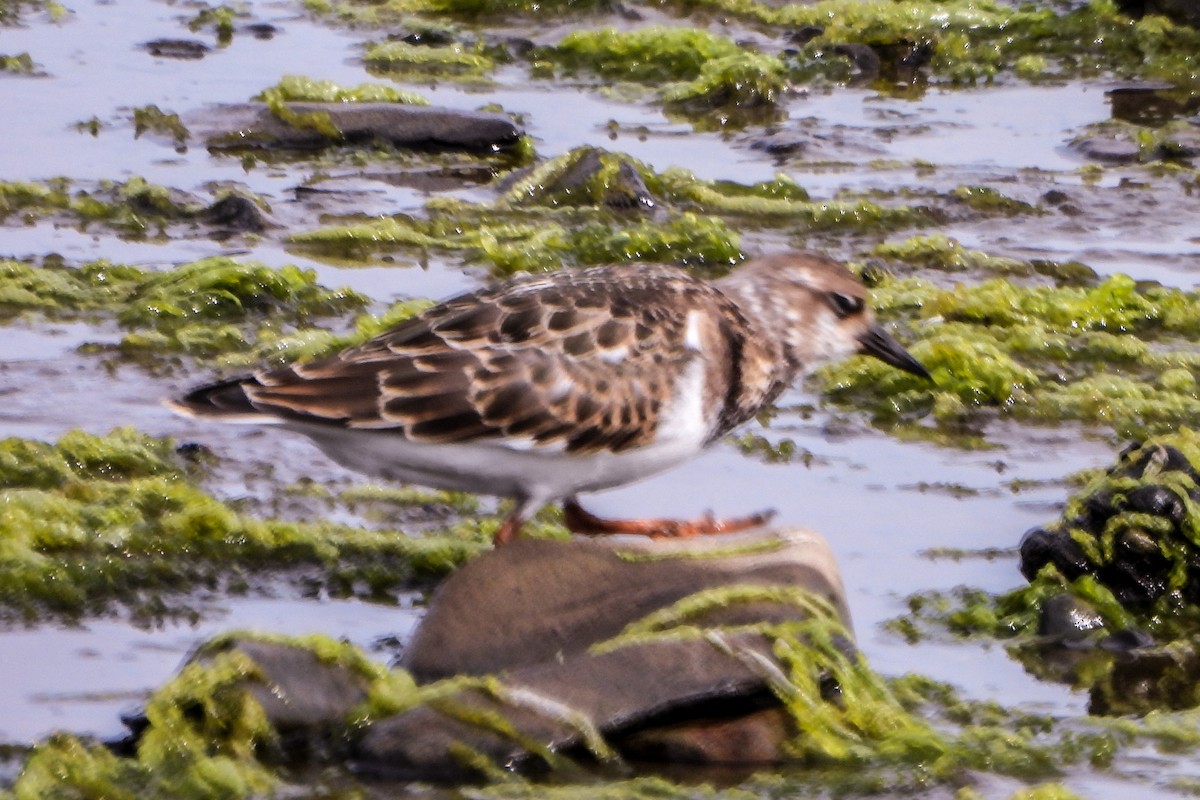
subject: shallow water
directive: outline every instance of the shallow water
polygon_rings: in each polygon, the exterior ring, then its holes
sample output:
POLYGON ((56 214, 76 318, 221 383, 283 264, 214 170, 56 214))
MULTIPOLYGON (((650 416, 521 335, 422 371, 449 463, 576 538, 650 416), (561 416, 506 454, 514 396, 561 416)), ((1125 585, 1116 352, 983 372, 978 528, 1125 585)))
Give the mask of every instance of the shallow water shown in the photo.
MULTIPOLYGON (((398 608, 349 600, 302 600, 287 596, 295 591, 286 588, 280 597, 251 596, 197 599, 195 610, 203 616, 197 624, 171 623, 146 631, 119 620, 94 620, 70 629, 51 626, 5 632, 0 638, 0 675, 21 677, 0 682, 0 742, 32 742, 60 729, 95 736, 105 740, 117 740, 127 732, 119 720, 122 713, 137 711, 152 691, 171 677, 198 644, 224 632, 252 629, 291 635, 322 634, 347 641, 367 652, 377 651, 377 643, 386 637, 407 638, 421 616, 409 599, 398 608)), ((376 653, 381 663, 390 661, 389 653, 376 653)))
MULTIPOLYGON (((1172 178, 1135 173, 1143 187, 1124 187, 1116 169, 1092 185, 1076 172, 1085 162, 1066 146, 1074 130, 1109 116, 1102 83, 929 92, 917 100, 882 97, 864 88, 796 96, 779 131, 815 136, 807 159, 775 159, 747 147, 744 133, 699 133, 644 104, 615 102, 592 90, 528 80, 521 69, 509 68, 489 87, 408 85, 439 104, 469 109, 493 102, 522 115, 542 157, 587 144, 621 150, 661 169, 680 165, 706 179, 765 180, 786 171, 819 198, 850 190, 997 184, 1008 195, 1033 202, 1049 188, 1065 189, 1085 209, 1083 215, 946 226, 943 233, 996 254, 1084 261, 1097 269, 1193 288, 1200 273, 1195 200, 1184 197, 1172 178)), ((1086 698, 1030 677, 998 646, 928 642, 913 647, 881 629, 881 622, 904 612, 906 595, 966 584, 998 592, 1020 583, 1015 557, 932 559, 922 553, 933 548, 1012 548, 1024 530, 1054 518, 1067 490, 1053 481, 1077 470, 1107 465, 1119 447, 1071 426, 1047 431, 1014 425, 992 432, 999 450, 963 452, 892 439, 853 419, 847 427, 821 412, 809 419, 784 411, 761 435, 790 438, 815 455, 813 464, 765 464, 725 444, 668 475, 594 497, 588 507, 600 513, 687 515, 710 509, 725 515, 775 507, 781 523, 806 525, 828 536, 841 565, 859 642, 874 666, 887 675, 915 670, 957 685, 966 695, 1065 717, 1085 714, 1086 698), (947 482, 977 490, 967 497, 930 488, 947 482), (1013 493, 1017 481, 1036 487, 1013 493)), ((239 159, 193 147, 183 154, 152 138, 134 139, 129 109, 150 104, 183 114, 215 102, 242 102, 290 73, 351 85, 374 80, 356 60, 361 35, 315 25, 286 3, 249 2, 253 17, 282 29, 268 42, 242 34, 198 62, 153 58, 137 46, 158 36, 211 40, 210 33, 190 34, 182 23, 195 9, 147 0, 71 0, 69 17, 59 25, 32 17, 25 28, 0 30, 0 53, 30 52, 48 78, 0 77, 0 180, 33 180, 64 176, 83 182, 137 176, 206 197, 212 182, 241 184, 271 201, 276 217, 300 230, 319 223, 293 190, 311 177, 304 163, 243 167, 239 159), (106 125, 97 137, 79 133, 73 125, 96 116, 106 125)), ((116 715, 165 679, 192 647, 219 631, 247 627, 291 633, 324 632, 366 647, 382 635, 407 636, 418 612, 351 602, 317 602, 288 596, 209 599, 201 623, 146 631, 112 619, 74 629, 40 628, 0 631, 0 742, 29 742, 55 728, 113 736, 119 729, 116 715)), ((0 435, 52 439, 75 427, 99 433, 127 423, 152 434, 206 442, 222 456, 230 494, 263 462, 282 465, 286 477, 348 478, 303 441, 239 430, 215 430, 173 418, 157 401, 206 376, 184 373, 153 378, 128 366, 112 372, 73 351, 77 343, 115 340, 116 329, 77 324, 17 324, 0 329, 0 435)), ((130 242, 100 228, 82 231, 45 222, 24 227, 11 220, 0 231, 0 256, 63 255, 70 263, 97 258, 156 267, 227 253, 277 266, 290 262, 315 268, 323 284, 359 289, 381 303, 408 297, 444 297, 478 284, 481 272, 435 259, 427 266, 337 267, 292 254, 270 238, 228 246, 202 238, 130 242)), ((361 194, 364 214, 418 210, 426 195, 377 183, 361 194)), ((1117 797, 1130 791, 1124 781, 1089 773, 1067 782, 1088 797, 1117 797)), ((782 244, 777 233, 747 233, 749 246, 782 244)), ((1135 790, 1144 798, 1166 791, 1155 778, 1135 790)), ((1191 756, 1173 764, 1184 775, 1200 772, 1191 756)), ((813 400, 798 390, 783 405, 813 400)))

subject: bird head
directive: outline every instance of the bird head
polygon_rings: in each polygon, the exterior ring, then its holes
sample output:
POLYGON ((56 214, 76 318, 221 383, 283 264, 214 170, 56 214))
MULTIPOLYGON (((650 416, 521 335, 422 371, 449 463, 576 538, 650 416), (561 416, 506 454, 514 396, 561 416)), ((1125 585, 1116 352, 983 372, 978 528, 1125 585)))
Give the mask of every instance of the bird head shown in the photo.
POLYGON ((776 326, 784 331, 785 355, 797 374, 824 363, 857 354, 871 355, 892 366, 926 379, 931 379, 930 374, 901 344, 877 323, 867 300, 867 290, 863 283, 840 263, 822 255, 809 252, 794 252, 769 256, 749 262, 721 283, 740 297, 740 305, 753 324, 776 326))

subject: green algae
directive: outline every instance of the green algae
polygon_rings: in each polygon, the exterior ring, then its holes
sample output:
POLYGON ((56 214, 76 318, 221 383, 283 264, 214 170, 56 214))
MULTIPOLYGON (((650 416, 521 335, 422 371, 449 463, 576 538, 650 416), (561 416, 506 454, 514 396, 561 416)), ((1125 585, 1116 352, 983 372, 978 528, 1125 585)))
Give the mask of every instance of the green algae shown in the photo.
POLYGON ((1195 555, 1200 544, 1200 487, 1191 464, 1200 463, 1200 434, 1186 428, 1127 449, 1113 469, 1093 474, 1068 501, 1060 520, 1030 532, 1022 547, 1022 570, 1030 579, 1030 584, 998 595, 964 587, 949 593, 925 593, 909 597, 910 615, 888 623, 890 628, 912 642, 942 630, 961 637, 997 638, 1006 641, 1013 656, 1040 678, 1065 682, 1089 692, 1092 713, 1117 715, 1192 708, 1200 704, 1196 675, 1200 652, 1197 646, 1200 618, 1194 603, 1200 589, 1195 555), (1119 637, 1137 631, 1141 637, 1134 649, 1121 645, 1119 637))
POLYGON ((435 248, 463 252, 468 261, 486 263, 496 275, 507 276, 520 271, 542 271, 568 265, 604 264, 630 260, 641 260, 705 266, 726 266, 741 260, 740 237, 718 218, 683 213, 663 225, 647 222, 621 225, 622 220, 596 221, 571 229, 553 222, 541 224, 484 219, 467 227, 458 215, 423 219, 397 217, 292 235, 289 239, 293 244, 326 252, 353 253, 395 249, 399 247, 435 248))
POLYGON ((27 13, 31 11, 44 11, 50 21, 59 21, 68 14, 67 9, 55 0, 1 0, 0 5, 0 26, 11 27, 22 24, 27 13))
MULTIPOLYGON (((1082 759, 1108 764, 1118 749, 1148 742, 1166 752, 1195 745, 1186 716, 1098 721, 1087 730, 1062 730, 1046 717, 1012 712, 995 703, 959 700, 952 688, 915 675, 885 682, 846 643, 845 632, 837 623, 827 618, 761 627, 774 644, 772 657, 747 661, 761 668, 794 725, 788 754, 804 767, 753 775, 736 788, 684 787, 650 776, 601 783, 562 783, 563 777, 578 774, 570 760, 522 734, 502 713, 506 706, 521 706, 525 700, 495 677, 455 677, 418 687, 405 671, 386 669, 352 646, 323 637, 294 638, 252 633, 253 638, 301 648, 362 679, 368 698, 345 718, 347 736, 393 714, 424 705, 525 746, 561 777, 554 783, 531 782, 478 752, 461 748, 450 754, 487 784, 470 790, 477 797, 682 797, 728 797, 794 796, 806 788, 836 791, 839 796, 972 785, 971 773, 1004 774, 1027 780, 1044 780, 1082 759), (465 696, 476 692, 499 706, 474 707, 465 696), (936 725, 917 715, 918 711, 938 719, 936 725)), ((145 796, 248 798, 281 792, 296 797, 325 796, 320 787, 302 786, 279 763, 278 737, 250 690, 266 678, 248 655, 231 647, 243 634, 228 634, 208 643, 180 673, 152 696, 145 711, 150 723, 128 755, 118 756, 106 748, 63 734, 36 745, 8 796, 14 799, 98 796, 117 798, 145 796)), ((612 750, 597 731, 580 731, 598 759, 611 758, 612 750)), ((710 631, 710 643, 737 658, 752 658, 719 631, 710 631)), ((1028 788, 1044 797, 1061 796, 1053 783, 1028 788)))
POLYGON ((362 58, 371 69, 388 73, 403 73, 432 74, 442 76, 480 76, 493 70, 497 62, 486 53, 482 43, 472 46, 456 42, 443 46, 428 46, 416 45, 403 41, 386 41, 369 45, 362 58))
POLYGON ((563 14, 580 14, 610 7, 608 0, 510 0, 384 0, 380 2, 366 2, 362 0, 305 0, 305 6, 310 12, 331 17, 346 24, 384 26, 411 23, 414 14, 476 20, 480 18, 526 14, 554 19, 563 14))
POLYGON ((330 80, 317 80, 297 75, 284 75, 277 84, 264 90, 252 99, 273 105, 288 102, 312 102, 335 103, 353 102, 366 103, 396 103, 410 105, 428 105, 429 101, 418 93, 397 89, 389 85, 365 83, 352 87, 344 87, 330 80))
POLYGON ((244 9, 222 4, 214 7, 206 7, 197 12, 187 23, 190 31, 197 32, 211 27, 216 34, 218 45, 223 47, 228 45, 232 42, 236 20, 240 18, 248 18, 249 14, 244 9))
POLYGON ((129 306, 118 314, 119 322, 132 327, 168 328, 185 321, 204 320, 215 322, 266 313, 278 307, 290 307, 299 319, 339 314, 366 304, 364 297, 348 290, 328 290, 316 283, 315 272, 288 265, 277 270, 253 263, 245 263, 222 257, 215 257, 185 264, 170 271, 144 274, 133 289, 129 306))
POLYGON ((168 224, 193 218, 201 209, 197 206, 176 200, 167 188, 151 184, 140 178, 132 178, 124 182, 102 181, 93 189, 72 189, 72 182, 64 177, 35 183, 0 182, 0 220, 7 220, 18 215, 23 222, 32 223, 42 218, 63 215, 73 219, 83 229, 94 223, 101 223, 131 237, 142 237, 161 232, 168 224))
POLYGON ((956 241, 940 233, 913 237, 900 242, 878 244, 872 251, 872 255, 947 272, 978 271, 1002 275, 1031 275, 1034 271, 1032 265, 1019 259, 996 257, 979 250, 969 250, 956 241))
POLYGON ((301 76, 283 76, 278 83, 260 92, 252 99, 265 103, 274 117, 293 127, 317 132, 327 139, 341 140, 343 135, 328 113, 321 110, 310 112, 299 112, 287 104, 297 102, 320 103, 399 103, 408 106, 428 106, 430 101, 413 91, 405 91, 381 84, 360 84, 356 86, 341 86, 329 80, 315 80, 301 76))
POLYGON ((654 85, 665 84, 660 96, 668 106, 701 111, 716 108, 750 109, 774 105, 781 97, 787 85, 787 73, 784 63, 777 57, 747 51, 730 39, 695 28, 653 26, 633 31, 619 31, 611 28, 570 33, 556 46, 540 50, 535 57, 560 64, 569 71, 587 70, 609 80, 622 80, 654 85))
POLYGON ((554 47, 539 52, 537 58, 551 58, 571 70, 586 69, 606 78, 658 84, 665 81, 690 81, 700 77, 708 61, 741 55, 742 49, 731 39, 696 28, 654 26, 633 31, 619 31, 612 28, 572 31, 554 47))
POLYGON ((785 175, 747 186, 728 181, 700 181, 690 171, 674 168, 658 173, 627 155, 583 146, 512 177, 501 195, 491 204, 476 204, 445 198, 428 201, 423 217, 401 215, 345 224, 292 235, 288 241, 308 251, 345 256, 404 248, 462 251, 467 262, 485 262, 497 275, 630 260, 655 260, 722 270, 744 259, 734 226, 792 226, 803 231, 866 230, 917 225, 932 219, 929 210, 918 206, 884 206, 865 199, 810 200, 804 188, 785 175), (644 218, 651 209, 657 210, 653 218, 644 218))
MULTIPOLYGON (((367 298, 346 289, 330 290, 317 284, 314 272, 289 265, 276 269, 219 256, 185 264, 163 273, 101 261, 73 268, 51 261, 40 265, 0 260, 0 320, 33 313, 60 320, 113 317, 127 332, 115 350, 119 355, 155 360, 169 353, 205 357, 265 350, 264 342, 277 344, 297 327, 363 307, 367 298)), ((360 338, 384 323, 362 319, 360 338)), ((338 339, 328 334, 326 348, 337 345, 338 339)))
POLYGON ((693 109, 704 109, 730 107, 745 109, 774 105, 780 99, 788 83, 784 65, 775 57, 755 53, 745 52, 739 54, 706 61, 695 79, 683 85, 668 88, 663 95, 664 102, 672 106, 693 109))
MULTIPOLYGON (((1043 424, 1074 420, 1105 427, 1122 436, 1141 436, 1171 430, 1200 412, 1200 399, 1186 373, 1200 365, 1194 346, 1200 338, 1200 294, 1154 285, 1141 285, 1123 274, 1074 286, 1081 270, 1069 269, 1065 286, 1024 285, 1001 279, 944 287, 916 278, 880 276, 871 298, 881 316, 901 323, 908 348, 933 374, 932 386, 876 363, 851 360, 819 371, 818 384, 834 401, 871 409, 877 422, 909 435, 948 433, 977 427, 1001 415, 1043 424)), ((1021 273, 1020 265, 965 249, 941 237, 920 237, 898 245, 879 245, 876 254, 936 268, 1021 273)), ((1044 264, 1028 271, 1054 274, 1054 267, 1044 264)))
POLYGON ((731 437, 729 440, 742 454, 757 458, 767 464, 776 464, 799 463, 807 467, 812 465, 816 459, 815 455, 809 450, 796 444, 794 440, 784 438, 777 441, 772 441, 758 434, 747 433, 731 437))
POLYGON ((1153 124, 1139 124, 1119 119, 1112 119, 1086 126, 1072 140, 1072 144, 1078 147, 1093 139, 1106 139, 1127 142, 1138 145, 1138 162, 1145 165, 1151 165, 1159 170, 1166 170, 1173 166, 1186 175, 1194 173, 1186 167, 1194 160, 1200 139, 1194 126, 1182 119, 1175 119, 1153 124))
POLYGON ((728 181, 705 182, 697 180, 690 171, 671 167, 659 176, 661 191, 669 198, 680 203, 695 204, 707 212, 737 217, 740 224, 798 223, 810 230, 846 229, 853 230, 888 229, 922 224, 932 219, 928 210, 918 206, 884 206, 865 199, 809 200, 806 192, 788 176, 781 175, 770 181, 744 186, 728 181))
POLYGON ((786 711, 793 732, 785 745, 788 758, 820 769, 813 781, 840 786, 842 791, 877 791, 888 785, 894 790, 897 780, 926 787, 931 783, 955 783, 965 769, 979 769, 1026 777, 1050 776, 1057 772, 1054 757, 1027 732, 1004 730, 981 724, 968 724, 955 736, 944 735, 919 716, 901 699, 909 689, 898 692, 872 670, 851 643, 851 638, 828 599, 800 589, 749 585, 702 591, 630 625, 615 638, 592 647, 597 652, 669 638, 701 638, 760 671, 786 711), (711 611, 741 602, 792 604, 807 620, 716 629, 699 627, 694 623, 711 611), (728 635, 741 632, 755 632, 769 641, 773 659, 736 647, 728 635))
POLYGON ((189 132, 176 113, 163 112, 157 105, 149 105, 133 109, 133 120, 136 139, 146 132, 157 133, 171 138, 177 146, 181 146, 188 140, 189 132))
POLYGON ((280 778, 259 760, 258 754, 273 743, 276 735, 260 707, 247 690, 245 684, 262 680, 256 664, 244 653, 223 653, 206 663, 193 661, 151 697, 144 710, 150 725, 139 739, 134 757, 120 758, 105 747, 62 733, 36 746, 11 790, 13 800, 101 797, 109 798, 164 797, 201 800, 205 798, 246 798, 271 794, 280 786, 280 778))
POLYGON ((655 182, 655 174, 648 165, 625 154, 586 146, 576 148, 513 177, 495 205, 499 208, 571 208, 602 207, 626 209, 654 205, 654 198, 645 181, 655 182))
POLYGON ((1045 77, 1089 77, 1111 72, 1123 77, 1155 77, 1195 88, 1199 32, 1154 15, 1135 21, 1118 11, 1110 0, 1098 0, 1061 13, 1052 6, 1023 5, 1016 8, 988 0, 967 3, 954 0, 929 3, 913 0, 857 2, 845 0, 822 0, 814 4, 777 6, 750 0, 687 0, 686 6, 716 9, 743 19, 775 27, 820 29, 820 34, 800 51, 801 67, 822 74, 844 75, 824 63, 841 57, 834 46, 849 43, 869 45, 886 58, 892 51, 907 52, 915 48, 929 50, 929 69, 937 78, 959 84, 989 82, 1007 73, 1039 80, 1045 77))
POLYGON ((255 334, 253 343, 243 349, 222 351, 217 359, 218 364, 225 368, 241 368, 260 367, 265 364, 281 364, 318 358, 365 341, 406 320, 432 305, 432 301, 422 300, 398 301, 381 314, 365 313, 356 317, 349 331, 341 333, 319 328, 304 328, 293 331, 259 327, 255 334))
POLYGON ((73 431, 54 445, 13 438, 0 442, 0 485, 4 506, 0 526, 0 617, 31 620, 45 614, 69 618, 111 611, 121 606, 146 611, 164 607, 187 608, 185 592, 194 587, 217 584, 265 570, 284 571, 305 565, 322 568, 321 580, 336 596, 362 591, 380 599, 424 576, 442 574, 483 548, 484 536, 470 527, 414 539, 393 531, 379 531, 325 523, 298 523, 250 518, 199 489, 188 475, 188 466, 173 450, 173 444, 123 429, 102 438, 73 431))
POLYGON ((28 52, 23 52, 14 55, 0 54, 0 72, 8 73, 18 75, 32 76, 40 73, 40 70, 28 52))

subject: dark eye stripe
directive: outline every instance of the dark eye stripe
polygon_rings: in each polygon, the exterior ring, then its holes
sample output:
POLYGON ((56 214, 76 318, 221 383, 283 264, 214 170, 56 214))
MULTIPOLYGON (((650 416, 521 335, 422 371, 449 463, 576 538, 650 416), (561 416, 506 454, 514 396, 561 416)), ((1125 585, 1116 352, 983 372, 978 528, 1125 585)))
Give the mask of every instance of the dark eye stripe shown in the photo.
POLYGON ((863 309, 864 305, 862 298, 837 292, 830 292, 827 296, 829 303, 839 318, 844 318, 854 314, 860 313, 863 309))

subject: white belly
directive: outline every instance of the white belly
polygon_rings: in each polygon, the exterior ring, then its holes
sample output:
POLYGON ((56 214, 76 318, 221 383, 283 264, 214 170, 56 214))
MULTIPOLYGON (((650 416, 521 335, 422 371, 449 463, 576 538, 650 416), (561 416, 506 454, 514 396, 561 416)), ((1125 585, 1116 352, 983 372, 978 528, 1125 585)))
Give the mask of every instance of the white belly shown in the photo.
POLYGON ((694 358, 676 382, 673 401, 660 417, 653 443, 617 454, 605 451, 578 455, 564 452, 559 445, 536 445, 529 441, 481 440, 476 442, 436 444, 412 441, 399 434, 377 429, 349 429, 282 421, 283 426, 307 434, 330 458, 351 469, 392 480, 438 488, 512 497, 543 503, 580 493, 620 486, 666 470, 697 454, 707 442, 713 425, 705 419, 702 395, 705 368, 703 358, 694 358))
POLYGON ((620 453, 601 452, 577 455, 569 454, 556 447, 513 448, 498 440, 470 443, 436 444, 416 442, 381 431, 350 430, 288 424, 284 426, 305 433, 327 456, 350 469, 390 480, 438 488, 529 499, 546 502, 583 492, 595 491, 629 483, 666 470, 688 459, 702 448, 702 438, 690 441, 678 439, 661 440, 641 449, 620 453))

